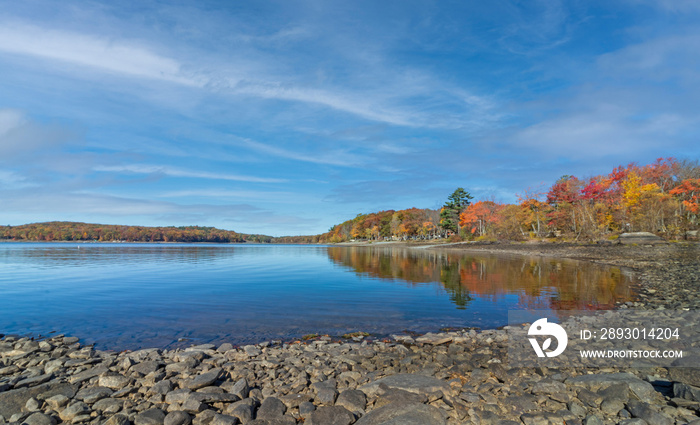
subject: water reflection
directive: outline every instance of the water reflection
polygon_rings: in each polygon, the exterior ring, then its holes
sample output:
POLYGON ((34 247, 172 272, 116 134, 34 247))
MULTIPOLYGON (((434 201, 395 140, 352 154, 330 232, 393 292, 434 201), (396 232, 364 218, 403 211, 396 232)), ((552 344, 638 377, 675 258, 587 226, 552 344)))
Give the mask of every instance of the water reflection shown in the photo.
POLYGON ((344 266, 359 274, 383 279, 402 280, 412 285, 438 283, 442 286, 458 309, 466 309, 470 302, 476 297, 497 303, 505 300, 506 296, 517 295, 517 303, 513 308, 548 310, 592 310, 613 308, 616 302, 624 302, 633 299, 635 295, 631 286, 629 275, 614 267, 605 267, 578 261, 528 256, 477 255, 445 250, 424 250, 381 247, 329 247, 328 252, 329 258, 336 264, 344 266))
POLYGON ((489 255, 470 255, 454 251, 403 249, 384 247, 332 247, 318 246, 163 244, 86 244, 0 243, 0 333, 47 333, 53 331, 75 335, 104 347, 119 349, 169 345, 184 337, 187 341, 249 343, 320 333, 336 335, 362 330, 379 336, 408 330, 419 332, 435 331, 443 327, 497 327, 507 324, 508 309, 554 310, 611 308, 616 301, 626 301, 634 297, 628 277, 618 269, 577 262, 533 257, 508 257, 489 255))
POLYGON ((138 264, 140 266, 152 263, 158 264, 169 263, 179 264, 186 263, 205 263, 233 257, 236 245, 192 244, 158 244, 112 243, 6 243, 0 251, 0 259, 2 263, 14 262, 20 264, 31 264, 35 267, 42 268, 73 267, 99 267, 106 264, 111 266, 118 265, 138 264))

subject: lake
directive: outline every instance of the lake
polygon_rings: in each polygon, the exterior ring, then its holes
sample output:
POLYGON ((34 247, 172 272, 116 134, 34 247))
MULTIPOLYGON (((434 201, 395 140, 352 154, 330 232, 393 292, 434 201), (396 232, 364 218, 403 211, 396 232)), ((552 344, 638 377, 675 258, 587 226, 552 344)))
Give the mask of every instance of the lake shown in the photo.
POLYGON ((507 310, 533 309, 554 311, 607 309, 636 297, 629 271, 570 260, 533 257, 477 254, 431 249, 411 249, 382 246, 354 247, 292 245, 202 244, 0 243, 0 334, 45 335, 56 332, 80 337, 84 343, 95 343, 100 349, 133 349, 147 347, 171 347, 209 342, 242 344, 296 338, 313 333, 339 335, 360 330, 378 336, 395 333, 436 331, 446 327, 493 328, 507 324, 507 310))

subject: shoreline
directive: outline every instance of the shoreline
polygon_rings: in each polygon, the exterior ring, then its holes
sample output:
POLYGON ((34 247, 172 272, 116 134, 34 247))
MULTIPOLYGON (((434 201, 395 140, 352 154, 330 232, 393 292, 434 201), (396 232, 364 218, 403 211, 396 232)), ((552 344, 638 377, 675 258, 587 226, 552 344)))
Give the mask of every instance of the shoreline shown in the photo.
MULTIPOLYGON (((27 424, 77 423, 94 424, 251 424, 255 425, 420 423, 429 425, 488 424, 686 424, 700 424, 700 369, 648 368, 605 367, 589 368, 510 367, 505 360, 508 337, 504 329, 450 331, 369 341, 361 335, 341 343, 324 336, 278 344, 267 342, 243 346, 203 344, 191 347, 166 350, 156 348, 118 352, 97 350, 80 344, 78 338, 58 335, 40 341, 6 336, 0 339, 0 423, 27 424)), ((496 253, 568 258, 634 269, 641 291, 639 301, 620 305, 619 309, 649 310, 657 308, 699 311, 700 247, 699 243, 654 246, 624 246, 529 244, 438 245, 419 249, 446 249, 474 253, 496 253)), ((386 243, 401 248, 414 244, 386 243)))

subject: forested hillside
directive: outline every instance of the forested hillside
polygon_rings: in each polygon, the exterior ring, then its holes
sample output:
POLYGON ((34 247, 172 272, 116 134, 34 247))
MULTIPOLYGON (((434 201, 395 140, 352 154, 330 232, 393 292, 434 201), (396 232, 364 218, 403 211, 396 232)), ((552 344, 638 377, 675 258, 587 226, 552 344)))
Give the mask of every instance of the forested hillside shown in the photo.
POLYGON ((270 242, 272 237, 263 235, 250 235, 209 227, 192 226, 174 227, 153 227, 93 224, 73 222, 47 222, 13 226, 0 227, 0 239, 39 241, 92 241, 161 242, 270 242))
POLYGON ((530 238, 555 237, 574 240, 587 240, 609 237, 628 231, 648 231, 670 238, 685 238, 689 231, 697 230, 700 211, 700 167, 697 161, 678 161, 672 158, 660 158, 653 163, 642 166, 631 164, 613 169, 609 174, 583 178, 567 175, 563 176, 547 189, 528 189, 517 195, 518 203, 506 204, 487 199, 471 202, 472 196, 462 188, 457 189, 449 198, 441 210, 420 209, 392 210, 363 214, 332 227, 328 232, 319 236, 319 242, 339 242, 352 240, 427 239, 451 237, 456 240, 467 239, 495 239, 518 240, 530 238))

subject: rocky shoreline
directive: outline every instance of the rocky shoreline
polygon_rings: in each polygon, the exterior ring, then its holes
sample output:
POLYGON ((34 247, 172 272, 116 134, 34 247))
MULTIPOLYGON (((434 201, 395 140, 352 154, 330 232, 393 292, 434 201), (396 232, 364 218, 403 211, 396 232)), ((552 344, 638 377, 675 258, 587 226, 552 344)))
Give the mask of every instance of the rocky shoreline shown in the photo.
MULTIPOLYGON (((360 335, 344 343, 323 336, 301 341, 264 343, 239 347, 207 344, 173 350, 149 349, 116 353, 81 345, 76 337, 55 336, 41 340, 6 336, 0 339, 0 423, 39 425, 60 423, 89 424, 198 424, 311 425, 446 424, 651 424, 700 424, 700 369, 652 367, 642 369, 510 367, 505 360, 507 349, 507 330, 463 330, 415 336, 399 335, 383 340, 369 340, 360 335)), ((633 268, 639 275, 640 301, 618 306, 622 309, 699 309, 700 266, 698 244, 673 244, 660 246, 502 245, 447 246, 440 249, 461 249, 572 258, 633 268)))

